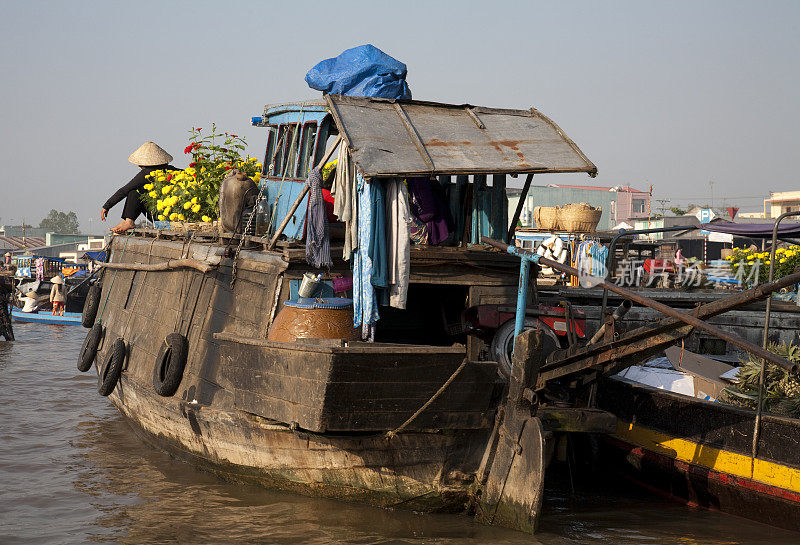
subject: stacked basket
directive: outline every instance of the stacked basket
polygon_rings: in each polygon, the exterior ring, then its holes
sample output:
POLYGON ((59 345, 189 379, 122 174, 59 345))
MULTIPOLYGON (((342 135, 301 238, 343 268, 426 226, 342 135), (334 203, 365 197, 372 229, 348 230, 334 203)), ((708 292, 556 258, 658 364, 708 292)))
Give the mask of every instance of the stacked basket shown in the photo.
POLYGON ((602 213, 602 207, 593 207, 586 203, 571 203, 560 208, 559 215, 559 222, 562 229, 569 232, 594 232, 600 220, 602 213))
POLYGON ((572 203, 560 207, 558 206, 550 207, 538 206, 534 208, 534 220, 538 229, 553 231, 580 232, 594 232, 600 220, 602 213, 602 207, 593 207, 586 203, 572 203))

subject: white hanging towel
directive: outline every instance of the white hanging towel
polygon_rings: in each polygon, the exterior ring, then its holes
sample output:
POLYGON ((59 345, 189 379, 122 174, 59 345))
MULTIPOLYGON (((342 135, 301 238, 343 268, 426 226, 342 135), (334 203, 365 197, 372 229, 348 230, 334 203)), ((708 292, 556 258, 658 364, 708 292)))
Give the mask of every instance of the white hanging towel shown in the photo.
POLYGON ((358 247, 357 201, 354 194, 355 180, 355 167, 350 158, 349 149, 343 141, 339 148, 337 165, 332 192, 334 196, 334 204, 333 211, 339 220, 345 222, 345 232, 343 252, 343 260, 349 260, 352 254, 358 247))
POLYGON ((401 309, 406 308, 410 271, 410 242, 408 225, 411 220, 407 186, 401 179, 393 178, 386 185, 386 211, 388 274, 390 306, 401 309))

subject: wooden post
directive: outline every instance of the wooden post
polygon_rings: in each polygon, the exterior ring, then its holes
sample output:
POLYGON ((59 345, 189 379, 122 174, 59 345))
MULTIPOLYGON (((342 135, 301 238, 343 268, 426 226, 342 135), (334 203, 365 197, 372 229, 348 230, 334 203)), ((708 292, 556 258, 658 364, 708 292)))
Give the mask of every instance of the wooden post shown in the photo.
POLYGON ((511 243, 514 235, 517 223, 531 184, 534 173, 528 173, 522 192, 509 228, 506 242, 511 243))
MULTIPOLYGON (((309 186, 305 185, 302 190, 282 221, 282 222, 269 242, 266 249, 271 250, 279 237, 281 235, 304 198, 307 194, 309 190, 309 186)), ((342 140, 341 133, 337 138, 334 143, 318 164, 316 168, 320 168, 323 167, 342 140)))

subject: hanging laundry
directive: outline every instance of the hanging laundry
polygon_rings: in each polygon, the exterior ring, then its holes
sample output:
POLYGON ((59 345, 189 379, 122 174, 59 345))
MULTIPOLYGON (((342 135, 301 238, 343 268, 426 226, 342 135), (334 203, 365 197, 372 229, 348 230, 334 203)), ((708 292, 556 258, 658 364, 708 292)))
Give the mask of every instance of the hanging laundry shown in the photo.
POLYGON ((371 206, 370 216, 371 230, 367 252, 372 264, 372 276, 371 281, 376 290, 377 299, 381 305, 387 306, 389 302, 389 296, 388 292, 389 282, 387 264, 387 236, 386 213, 386 187, 383 180, 378 179, 371 182, 370 196, 371 206))
MULTIPOLYGON (((372 208, 371 195, 371 185, 362 177, 360 173, 356 173, 355 179, 357 186, 357 190, 354 196, 357 206, 358 222, 357 228, 358 237, 355 243, 357 249, 352 254, 354 317, 354 327, 372 324, 379 319, 379 315, 375 291, 372 282, 372 263, 368 254, 371 232, 371 212, 372 208)), ((362 328, 363 332, 369 333, 369 328, 362 328)))
POLYGON ((306 262, 316 268, 326 267, 331 268, 332 264, 330 252, 330 236, 328 220, 322 190, 322 174, 320 168, 314 168, 309 175, 306 184, 309 188, 308 208, 306 218, 306 262))
POLYGON ((438 183, 432 182, 427 178, 411 178, 407 179, 410 210, 413 216, 421 222, 426 224, 427 230, 427 242, 432 245, 436 245, 447 239, 452 229, 452 222, 448 225, 449 208, 441 192, 441 187, 438 183), (440 190, 435 192, 434 188, 440 190))
POLYGON ((410 270, 410 248, 409 225, 411 218, 409 207, 407 186, 400 179, 395 178, 388 180, 386 186, 386 216, 388 257, 387 262, 390 304, 393 308, 406 309, 410 270))
POLYGON ((358 247, 358 203, 354 189, 356 182, 355 166, 351 160, 348 147, 342 142, 339 149, 335 176, 332 191, 335 198, 333 210, 339 221, 345 222, 345 232, 343 248, 343 260, 349 260, 351 255, 358 247))

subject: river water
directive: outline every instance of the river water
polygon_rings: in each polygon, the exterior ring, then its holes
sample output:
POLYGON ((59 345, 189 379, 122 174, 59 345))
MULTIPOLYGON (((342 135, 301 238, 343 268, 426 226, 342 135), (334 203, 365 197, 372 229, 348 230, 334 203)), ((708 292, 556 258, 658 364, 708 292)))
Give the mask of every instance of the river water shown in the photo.
POLYGON ((108 401, 97 394, 94 374, 77 372, 76 359, 86 330, 80 327, 15 324, 16 342, 0 342, 0 544, 35 543, 59 544, 108 543, 204 544, 208 543, 343 544, 548 544, 721 544, 748 543, 797 544, 800 535, 710 511, 695 510, 625 484, 583 485, 573 494, 560 483, 548 484, 540 532, 535 536, 482 526, 461 515, 423 515, 402 511, 390 511, 274 492, 255 486, 228 483, 174 459, 142 442, 108 401))

